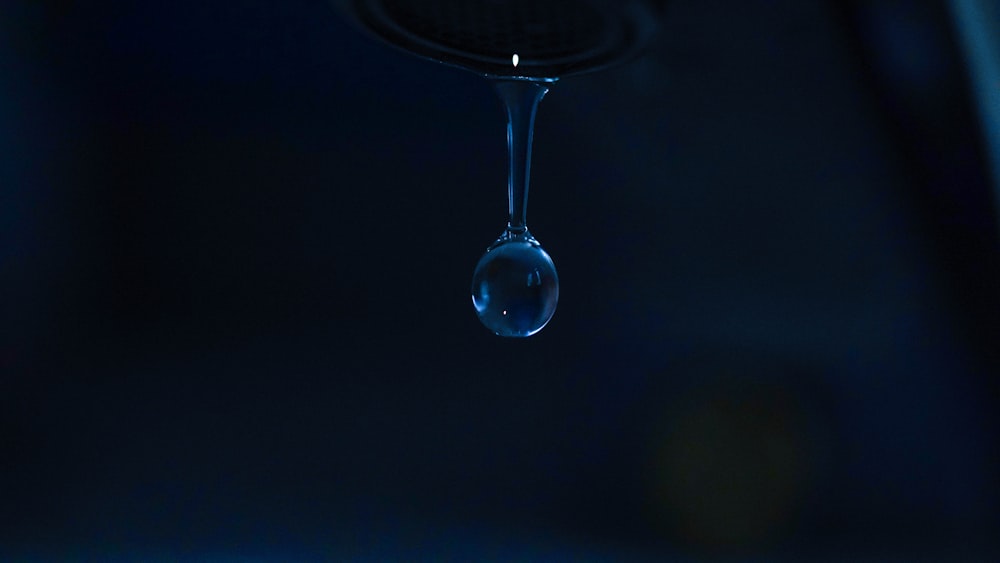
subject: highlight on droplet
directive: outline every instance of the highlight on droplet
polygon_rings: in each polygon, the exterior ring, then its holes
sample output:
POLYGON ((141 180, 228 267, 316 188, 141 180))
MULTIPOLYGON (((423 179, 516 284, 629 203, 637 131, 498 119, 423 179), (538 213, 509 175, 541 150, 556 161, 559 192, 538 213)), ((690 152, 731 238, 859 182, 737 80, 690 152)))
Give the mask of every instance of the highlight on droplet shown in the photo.
POLYGON ((512 62, 514 67, 517 67, 519 62, 519 58, 518 54, 514 53, 512 57, 512 62))

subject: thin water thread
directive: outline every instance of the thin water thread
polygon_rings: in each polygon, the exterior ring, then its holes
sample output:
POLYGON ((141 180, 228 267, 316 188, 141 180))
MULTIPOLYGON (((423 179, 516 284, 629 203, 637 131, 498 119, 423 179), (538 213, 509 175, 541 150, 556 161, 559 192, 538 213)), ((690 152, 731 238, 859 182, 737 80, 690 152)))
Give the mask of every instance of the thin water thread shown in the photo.
POLYGON ((530 180, 530 169, 535 117, 539 103, 549 89, 547 84, 529 80, 496 80, 495 83, 498 94, 505 107, 507 119, 508 166, 508 208, 509 216, 506 235, 516 236, 527 232, 526 218, 530 180))

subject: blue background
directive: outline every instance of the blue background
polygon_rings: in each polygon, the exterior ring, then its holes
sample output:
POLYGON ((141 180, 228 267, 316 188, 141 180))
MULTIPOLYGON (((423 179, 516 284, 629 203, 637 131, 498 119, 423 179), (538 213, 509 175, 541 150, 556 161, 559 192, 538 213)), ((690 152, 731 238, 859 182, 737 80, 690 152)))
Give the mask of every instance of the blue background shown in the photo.
POLYGON ((353 29, 327 1, 5 3, 0 15, 0 557, 34 561, 54 558, 264 560, 385 559, 697 560, 703 558, 982 560, 998 554, 998 375, 1000 371, 1000 252, 989 170, 964 58, 944 2, 673 2, 664 13, 662 32, 646 56, 620 68, 559 81, 542 103, 537 121, 529 225, 556 261, 562 283, 560 306, 549 326, 531 340, 500 340, 478 324, 468 292, 472 268, 507 220, 503 113, 487 80, 394 51, 353 29))

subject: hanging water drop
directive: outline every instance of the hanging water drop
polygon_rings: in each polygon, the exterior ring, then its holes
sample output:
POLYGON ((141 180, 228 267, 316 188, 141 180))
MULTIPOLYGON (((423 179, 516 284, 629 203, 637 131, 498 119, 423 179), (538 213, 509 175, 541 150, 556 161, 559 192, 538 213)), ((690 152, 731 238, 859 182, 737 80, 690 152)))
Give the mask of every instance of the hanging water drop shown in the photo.
POLYGON ((536 333, 542 329, 552 317, 558 301, 559 287, 558 278, 554 264, 549 256, 529 234, 524 234, 497 241, 482 257, 476 267, 472 285, 472 299, 478 315, 483 324, 500 336, 515 337, 525 337, 536 333))
MULTIPOLYGON (((548 90, 548 86, 541 82, 522 80, 497 80, 496 87, 506 109, 509 162, 508 187, 508 201, 509 219, 506 229, 479 260, 473 276, 472 299, 479 318, 484 325, 498 335, 509 337, 528 337, 540 331, 553 316, 558 301, 559 281, 553 261, 527 229, 526 216, 534 119, 538 103, 548 90)), ((515 67, 518 60, 515 54, 513 60, 515 67)))

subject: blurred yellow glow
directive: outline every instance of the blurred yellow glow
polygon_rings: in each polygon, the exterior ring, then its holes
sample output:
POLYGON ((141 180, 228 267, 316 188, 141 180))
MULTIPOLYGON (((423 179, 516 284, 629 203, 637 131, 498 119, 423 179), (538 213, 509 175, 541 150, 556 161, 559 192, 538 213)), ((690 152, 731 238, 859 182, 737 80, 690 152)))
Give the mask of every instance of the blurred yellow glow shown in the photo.
POLYGON ((777 386, 741 384, 728 379, 725 384, 709 385, 682 398, 683 408, 665 408, 664 428, 651 444, 653 455, 649 485, 649 493, 665 531, 687 544, 709 549, 743 548, 775 541, 786 535, 795 518, 809 475, 802 432, 805 422, 795 395, 777 386))

